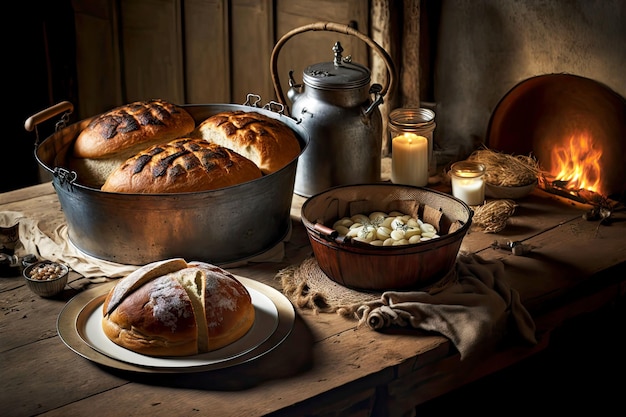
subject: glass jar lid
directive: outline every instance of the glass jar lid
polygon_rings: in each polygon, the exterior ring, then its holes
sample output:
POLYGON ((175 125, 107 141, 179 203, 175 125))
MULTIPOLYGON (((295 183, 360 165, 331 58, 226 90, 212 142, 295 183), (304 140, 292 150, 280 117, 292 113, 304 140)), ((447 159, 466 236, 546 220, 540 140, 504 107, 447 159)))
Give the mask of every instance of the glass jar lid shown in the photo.
POLYGON ((476 162, 470 161, 460 161, 462 162, 457 162, 451 165, 450 174, 455 176, 459 178, 474 178, 481 177, 485 172, 486 168, 484 164, 476 162))
POLYGON ((400 108, 392 110, 389 114, 389 122, 396 128, 406 131, 410 131, 419 130, 424 128, 431 127, 434 129, 435 125, 435 114, 432 110, 424 108, 400 108))

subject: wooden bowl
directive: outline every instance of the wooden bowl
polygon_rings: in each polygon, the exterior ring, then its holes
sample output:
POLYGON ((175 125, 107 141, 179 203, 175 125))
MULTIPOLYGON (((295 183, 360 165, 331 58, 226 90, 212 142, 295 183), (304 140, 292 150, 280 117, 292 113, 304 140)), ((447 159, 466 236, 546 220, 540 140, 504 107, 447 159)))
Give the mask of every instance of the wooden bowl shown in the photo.
POLYGON ((469 206, 453 196, 425 188, 385 183, 342 186, 335 187, 308 198, 301 208, 301 218, 306 230, 319 267, 330 279, 346 287, 358 290, 375 291, 419 289, 440 280, 453 268, 463 239, 470 227, 473 213, 469 206), (440 237, 428 241, 398 246, 373 246, 365 243, 343 240, 335 233, 327 233, 321 225, 331 228, 335 221, 343 217, 380 211, 388 213, 395 210, 408 214, 413 209, 420 218, 425 213, 439 213, 438 230, 440 237))

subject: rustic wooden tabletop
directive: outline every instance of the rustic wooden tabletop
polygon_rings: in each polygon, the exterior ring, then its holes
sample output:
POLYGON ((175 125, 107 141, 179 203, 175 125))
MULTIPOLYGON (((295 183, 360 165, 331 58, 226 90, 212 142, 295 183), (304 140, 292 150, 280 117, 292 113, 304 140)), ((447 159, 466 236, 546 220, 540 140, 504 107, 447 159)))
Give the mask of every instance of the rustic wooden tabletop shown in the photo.
MULTIPOLYGON (((297 307, 294 328, 285 341, 262 357, 236 366, 204 372, 136 372, 104 366, 80 355, 67 347, 57 333, 57 319, 69 301, 84 291, 105 284, 91 284, 81 288, 81 276, 73 275, 66 290, 60 297, 47 299, 34 295, 19 276, 0 278, 0 361, 2 365, 0 403, 6 416, 57 415, 144 415, 161 416, 203 414, 249 416, 410 415, 417 405, 485 375, 508 366, 545 348, 551 331, 569 318, 598 308, 624 295, 626 286, 626 212, 616 211, 609 226, 583 219, 587 206, 536 190, 519 203, 505 230, 496 235, 472 231, 464 238, 461 250, 476 253, 486 259, 501 259, 505 266, 507 282, 517 291, 537 324, 537 346, 509 345, 478 361, 461 361, 455 347, 445 337, 415 332, 377 332, 335 314, 318 314, 297 307), (520 241, 533 249, 521 257, 491 246, 496 239, 520 241)), ((230 269, 236 275, 256 280, 280 291, 281 287, 276 275, 282 268, 298 264, 312 253, 298 210, 305 199, 294 195, 292 214, 293 231, 285 246, 285 257, 281 261, 250 264, 230 269)), ((16 211, 45 223, 63 216, 55 191, 50 183, 0 194, 0 211, 16 211)))

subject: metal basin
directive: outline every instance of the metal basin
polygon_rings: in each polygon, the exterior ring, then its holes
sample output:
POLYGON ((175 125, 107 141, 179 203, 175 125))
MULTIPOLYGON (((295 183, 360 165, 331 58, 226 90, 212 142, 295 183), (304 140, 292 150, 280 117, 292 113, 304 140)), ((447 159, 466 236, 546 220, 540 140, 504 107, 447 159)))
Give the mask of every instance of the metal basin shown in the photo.
MULTIPOLYGON (((74 173, 67 169, 67 156, 79 132, 91 120, 84 120, 63 128, 45 139, 35 150, 35 156, 40 165, 50 173, 66 219, 71 243, 82 252, 100 259, 125 264, 138 265, 173 257, 209 262, 218 265, 242 261, 264 253, 284 240, 291 228, 290 213, 298 156, 282 169, 253 181, 222 189, 191 193, 169 194, 126 194, 105 192, 79 184, 74 173)), ((198 123, 211 115, 224 111, 244 110, 258 112, 283 122, 294 131, 303 151, 309 140, 307 132, 289 117, 266 109, 243 105, 225 104, 182 105, 198 123)))

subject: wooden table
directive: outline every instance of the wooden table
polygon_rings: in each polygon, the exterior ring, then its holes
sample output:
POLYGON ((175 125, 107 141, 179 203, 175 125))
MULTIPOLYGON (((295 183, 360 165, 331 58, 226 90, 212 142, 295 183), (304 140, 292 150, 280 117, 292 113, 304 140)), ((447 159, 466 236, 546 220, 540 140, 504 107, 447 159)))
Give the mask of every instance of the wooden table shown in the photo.
MULTIPOLYGON (((626 285, 626 213, 622 210, 612 214, 612 223, 607 226, 582 219, 582 214, 590 208, 536 189, 531 195, 522 200, 505 230, 497 235, 471 231, 464 239, 461 250, 475 252, 487 259, 503 259, 509 284, 519 291, 523 302, 536 321, 539 344, 535 346, 511 345, 478 362, 460 361, 457 351, 446 338, 436 335, 378 333, 366 327, 355 329, 355 323, 333 314, 315 314, 308 310, 297 309, 294 329, 285 342, 260 359, 230 368, 201 373, 181 374, 132 373, 103 367, 78 355, 66 347, 57 333, 56 320, 66 303, 77 292, 68 290, 58 299, 43 299, 30 292, 20 277, 0 278, 1 309, 0 322, 0 402, 4 416, 135 415, 166 416, 180 415, 259 416, 326 416, 413 415, 416 405, 505 367, 542 350, 548 345, 550 333, 567 319, 597 309, 624 296, 626 285), (495 239, 520 240, 534 248, 526 257, 489 247, 495 239)), ((294 195, 292 236, 285 246, 286 256, 282 262, 266 262, 230 269, 235 274, 257 280, 280 290, 280 283, 275 278, 276 272, 290 265, 297 265, 312 253, 305 232, 298 218, 302 198, 294 195)), ((53 186, 48 183, 0 194, 0 211, 19 211, 43 221, 62 214, 53 186)))

